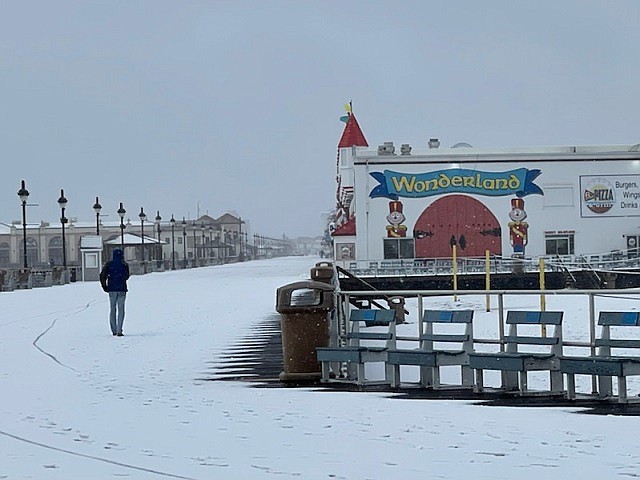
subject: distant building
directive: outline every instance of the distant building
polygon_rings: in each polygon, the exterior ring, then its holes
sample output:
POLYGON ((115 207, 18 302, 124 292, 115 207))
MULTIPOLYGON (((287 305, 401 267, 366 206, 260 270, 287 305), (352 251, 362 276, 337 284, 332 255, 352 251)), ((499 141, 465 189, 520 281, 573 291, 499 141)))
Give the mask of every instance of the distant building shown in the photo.
MULTIPOLYGON (((248 243, 249 237, 245 221, 227 212, 217 219, 204 215, 194 220, 185 220, 177 219, 174 225, 173 244, 169 219, 163 219, 159 224, 149 221, 144 223, 145 250, 144 255, 145 260, 171 260, 172 250, 176 260, 235 258, 246 255, 249 250, 248 243)), ((38 225, 29 224, 26 229, 27 263, 29 267, 40 267, 59 266, 63 264, 61 225, 42 222, 38 225)), ((21 222, 14 222, 10 224, 0 223, 0 268, 21 268, 24 260, 24 241, 23 228, 21 222)), ((65 228, 66 259, 68 267, 80 267, 82 263, 81 248, 82 238, 86 236, 96 236, 96 222, 80 222, 70 219, 65 228)), ((125 231, 128 237, 125 253, 128 261, 142 260, 141 222, 127 220, 125 231)), ((107 251, 120 245, 120 226, 119 222, 100 222, 99 234, 107 251)))

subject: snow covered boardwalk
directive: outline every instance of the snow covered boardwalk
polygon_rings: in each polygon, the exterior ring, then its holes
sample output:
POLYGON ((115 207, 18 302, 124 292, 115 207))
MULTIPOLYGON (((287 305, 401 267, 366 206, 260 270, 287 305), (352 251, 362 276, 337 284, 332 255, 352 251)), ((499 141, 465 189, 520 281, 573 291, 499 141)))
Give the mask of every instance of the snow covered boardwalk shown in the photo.
POLYGON ((572 408, 511 408, 479 406, 467 401, 399 400, 385 393, 318 392, 311 389, 258 389, 245 382, 213 382, 201 380, 213 375, 206 367, 230 346, 251 333, 255 325, 274 314, 275 288, 307 277, 318 258, 294 257, 132 277, 123 338, 113 337, 108 326, 108 300, 97 283, 78 283, 51 288, 0 293, 0 479, 173 478, 205 480, 219 478, 390 479, 444 478, 509 479, 571 478, 578 471, 588 471, 591 478, 626 478, 640 474, 640 454, 627 446, 634 445, 640 425, 639 417, 580 415, 572 408))

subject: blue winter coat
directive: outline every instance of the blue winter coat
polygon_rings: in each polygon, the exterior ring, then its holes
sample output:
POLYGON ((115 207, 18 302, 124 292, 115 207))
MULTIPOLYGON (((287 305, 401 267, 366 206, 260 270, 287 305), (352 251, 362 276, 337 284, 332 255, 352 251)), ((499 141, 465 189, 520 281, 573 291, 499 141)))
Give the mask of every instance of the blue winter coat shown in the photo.
POLYGON ((127 292, 127 279, 130 277, 128 264, 124 261, 122 249, 115 249, 113 252, 113 259, 105 264, 100 274, 100 280, 102 287, 105 292, 127 292))

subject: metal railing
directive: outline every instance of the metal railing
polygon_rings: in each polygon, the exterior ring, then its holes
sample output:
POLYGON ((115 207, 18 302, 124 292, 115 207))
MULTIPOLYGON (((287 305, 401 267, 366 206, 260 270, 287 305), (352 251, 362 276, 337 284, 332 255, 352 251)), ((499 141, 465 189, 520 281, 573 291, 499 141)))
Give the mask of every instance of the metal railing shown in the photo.
MULTIPOLYGON (((481 311, 495 312, 497 336, 493 337, 473 337, 474 345, 496 345, 500 352, 505 350, 505 321, 507 309, 505 299, 509 297, 533 296, 540 298, 540 310, 546 310, 546 299, 550 297, 571 296, 583 297, 588 306, 584 320, 587 325, 577 326, 589 331, 586 338, 567 340, 563 338, 562 347, 574 347, 586 351, 592 356, 596 354, 597 322, 597 313, 600 309, 597 304, 597 299, 609 299, 609 303, 619 300, 625 302, 624 307, 617 310, 630 310, 628 303, 633 302, 635 310, 640 308, 640 289, 602 290, 587 290, 436 290, 390 290, 368 291, 336 291, 336 314, 334 318, 336 323, 331 329, 334 336, 331 340, 331 345, 340 345, 345 343, 349 313, 354 304, 366 303, 371 300, 393 297, 413 298, 414 302, 405 302, 404 307, 417 321, 414 335, 399 335, 396 340, 413 343, 418 347, 420 332, 424 331, 422 317, 426 300, 436 297, 440 299, 451 297, 451 305, 449 309, 455 309, 463 297, 480 296, 486 299, 487 308, 481 311)), ((576 325, 570 325, 571 320, 565 317, 563 324, 563 332, 576 325)), ((597 391, 596 378, 592 377, 592 390, 597 391)), ((605 310, 615 310, 609 306, 605 310)))

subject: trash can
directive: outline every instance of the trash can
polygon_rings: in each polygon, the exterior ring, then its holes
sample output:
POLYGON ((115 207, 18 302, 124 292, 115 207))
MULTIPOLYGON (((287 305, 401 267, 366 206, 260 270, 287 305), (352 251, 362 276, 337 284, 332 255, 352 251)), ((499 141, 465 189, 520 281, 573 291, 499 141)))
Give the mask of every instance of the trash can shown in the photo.
POLYGON ((320 262, 315 264, 317 265, 311 269, 311 279, 315 281, 331 284, 334 275, 333 264, 330 262, 320 262))
POLYGON ((317 360, 316 347, 329 346, 329 313, 333 308, 333 287, 326 283, 309 280, 286 285, 277 289, 276 296, 276 311, 281 314, 281 327, 284 371, 280 373, 280 380, 284 382, 309 381, 321 379, 321 365, 317 360))
POLYGON ((392 296, 387 299, 387 304, 388 302, 389 309, 392 309, 396 311, 396 323, 399 324, 404 323, 405 319, 405 301, 404 297, 398 296, 392 296))

